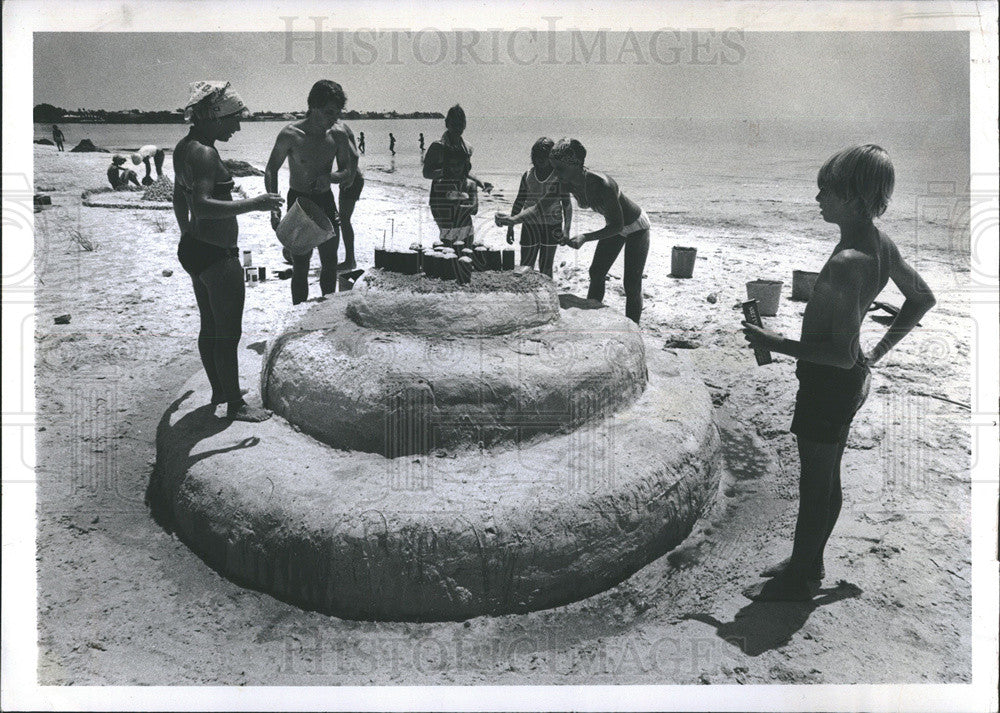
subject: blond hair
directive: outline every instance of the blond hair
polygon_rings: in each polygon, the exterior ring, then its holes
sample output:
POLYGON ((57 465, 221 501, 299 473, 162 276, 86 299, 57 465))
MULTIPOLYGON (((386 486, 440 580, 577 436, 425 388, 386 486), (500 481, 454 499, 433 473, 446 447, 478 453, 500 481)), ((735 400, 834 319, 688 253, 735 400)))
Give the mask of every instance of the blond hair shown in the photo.
POLYGON ((873 144, 866 144, 845 149, 835 154, 824 163, 818 174, 817 182, 820 189, 829 188, 845 200, 860 199, 864 213, 869 218, 881 216, 886 210, 894 188, 895 179, 893 166, 887 151, 881 147, 873 144))

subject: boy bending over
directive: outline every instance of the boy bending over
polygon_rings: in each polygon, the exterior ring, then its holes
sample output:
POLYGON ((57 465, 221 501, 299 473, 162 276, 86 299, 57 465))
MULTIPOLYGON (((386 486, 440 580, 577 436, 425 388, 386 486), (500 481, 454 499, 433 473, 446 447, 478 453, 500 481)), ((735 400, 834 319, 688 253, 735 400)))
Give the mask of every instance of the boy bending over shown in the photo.
POLYGON ((869 144, 843 150, 832 157, 819 169, 817 199, 823 219, 840 227, 840 239, 821 271, 804 313, 800 342, 743 321, 745 337, 750 344, 797 358, 796 374, 799 384, 791 430, 796 435, 800 460, 800 501, 791 557, 762 573, 772 578, 744 592, 754 601, 809 601, 815 585, 824 577, 823 552, 842 505, 840 468, 850 424, 869 393, 870 369, 915 326, 936 301, 929 288, 917 272, 903 260, 895 244, 873 224, 873 218, 884 214, 894 186, 894 169, 884 148, 869 144), (890 278, 906 299, 890 328, 866 358, 860 347, 860 328, 864 315, 890 278))

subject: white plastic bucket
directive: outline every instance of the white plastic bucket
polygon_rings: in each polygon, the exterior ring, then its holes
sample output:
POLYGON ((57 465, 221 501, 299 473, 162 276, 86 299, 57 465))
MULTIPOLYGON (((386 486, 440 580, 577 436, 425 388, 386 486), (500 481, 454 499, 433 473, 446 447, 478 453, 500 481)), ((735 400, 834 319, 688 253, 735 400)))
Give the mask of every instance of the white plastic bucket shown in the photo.
POLYGON ((761 315, 766 316, 773 316, 777 314, 783 282, 774 280, 756 280, 746 283, 748 299, 756 299, 758 303, 758 307, 761 315))
POLYGON ((303 254, 323 243, 330 239, 334 234, 334 228, 330 220, 316 204, 308 199, 299 197, 279 224, 276 232, 279 240, 292 254, 303 254))

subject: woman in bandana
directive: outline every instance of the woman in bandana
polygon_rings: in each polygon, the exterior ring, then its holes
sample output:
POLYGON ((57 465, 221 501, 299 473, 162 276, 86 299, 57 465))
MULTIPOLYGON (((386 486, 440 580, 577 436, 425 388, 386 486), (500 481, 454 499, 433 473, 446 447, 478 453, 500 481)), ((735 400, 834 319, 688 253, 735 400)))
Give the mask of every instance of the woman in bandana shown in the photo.
MULTIPOLYGON (((549 156, 553 169, 563 186, 568 187, 581 208, 589 208, 604 216, 607 225, 601 229, 570 238, 565 243, 577 250, 586 242, 598 241, 590 269, 590 284, 587 298, 603 302, 605 290, 605 279, 611 267, 624 247, 624 266, 623 283, 626 299, 626 316, 638 324, 643 310, 642 277, 649 247, 650 223, 644 210, 622 193, 614 179, 605 174, 590 170, 584 165, 586 150, 578 140, 561 139, 552 149, 549 156)), ((510 225, 522 222, 535 214, 537 208, 533 207, 512 217, 502 213, 497 214, 497 224, 510 225)))
POLYGON ((282 205, 283 200, 278 194, 268 193, 249 199, 234 201, 231 194, 234 184, 215 147, 215 141, 226 141, 240 129, 240 119, 250 114, 242 101, 226 82, 196 82, 190 85, 191 95, 185 110, 185 118, 192 123, 190 131, 177 145, 173 153, 175 179, 173 201, 174 211, 181 233, 178 255, 181 264, 191 277, 201 321, 198 344, 202 362, 212 388, 212 405, 227 404, 227 419, 256 422, 270 418, 271 412, 248 405, 239 386, 238 345, 241 336, 245 290, 244 273, 239 259, 237 215, 253 211, 267 212, 282 205))

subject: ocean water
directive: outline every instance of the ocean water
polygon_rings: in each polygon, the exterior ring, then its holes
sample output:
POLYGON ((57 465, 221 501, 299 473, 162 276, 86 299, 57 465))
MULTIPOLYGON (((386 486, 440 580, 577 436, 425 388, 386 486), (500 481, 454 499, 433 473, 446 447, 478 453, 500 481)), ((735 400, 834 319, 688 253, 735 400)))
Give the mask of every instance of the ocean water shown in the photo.
MULTIPOLYGON (((588 149, 587 166, 607 173, 658 222, 710 228, 754 229, 815 236, 830 234, 831 228, 820 221, 815 202, 817 171, 825 159, 840 148, 857 143, 876 143, 888 149, 897 171, 896 192, 883 223, 903 239, 918 231, 923 242, 943 247, 962 245, 947 217, 923 215, 924 197, 965 190, 969 179, 969 141, 967 124, 951 121, 884 121, 880 123, 822 119, 714 120, 696 119, 583 119, 578 117, 518 118, 472 116, 464 138, 474 146, 473 172, 496 186, 507 200, 513 200, 521 173, 530 167, 530 146, 540 136, 579 138, 588 149)), ((360 164, 368 179, 427 190, 429 182, 422 178, 418 135, 423 132, 427 146, 443 132, 443 120, 429 120, 374 120, 349 122, 356 135, 364 131, 367 147, 360 164), (389 155, 388 134, 396 136, 396 157, 389 155)), ((62 126, 70 148, 84 137, 114 151, 151 143, 170 148, 186 133, 184 124, 104 125, 69 124, 62 126)), ((217 145, 223 158, 238 158, 263 168, 279 129, 287 122, 247 122, 231 140, 217 145)), ((35 137, 50 137, 48 125, 35 125, 35 137)))

